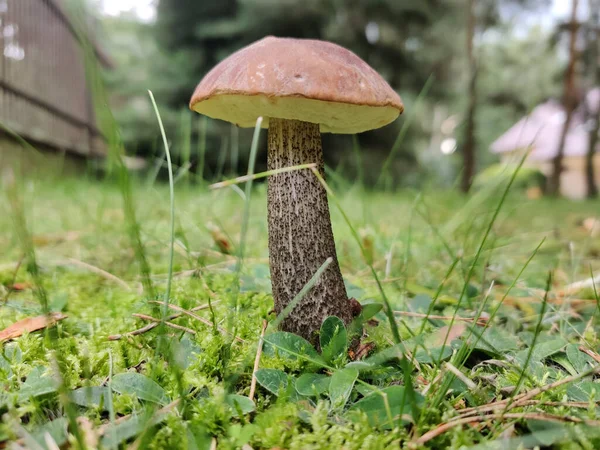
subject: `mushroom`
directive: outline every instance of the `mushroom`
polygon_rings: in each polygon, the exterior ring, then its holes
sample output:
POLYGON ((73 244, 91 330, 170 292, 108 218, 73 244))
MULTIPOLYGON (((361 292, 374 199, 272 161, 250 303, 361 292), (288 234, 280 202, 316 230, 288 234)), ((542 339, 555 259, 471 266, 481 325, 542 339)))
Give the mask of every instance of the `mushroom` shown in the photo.
MULTIPOLYGON (((320 173, 324 175, 324 163, 321 143, 321 132, 352 134, 382 127, 394 121, 403 110, 402 100, 379 74, 352 52, 333 43, 315 40, 267 37, 234 53, 211 70, 198 85, 189 104, 191 109, 207 116, 236 124, 241 127, 253 127, 259 117, 263 117, 263 127, 268 128, 268 169, 273 170, 315 162, 320 173)), ((268 178, 268 218, 270 271, 276 313, 281 313, 329 257, 333 260, 313 287, 281 323, 281 328, 314 342, 323 320, 330 316, 337 316, 347 324, 353 319, 355 309, 347 295, 337 258, 329 211, 326 191, 311 170, 305 169, 276 174, 268 178)))

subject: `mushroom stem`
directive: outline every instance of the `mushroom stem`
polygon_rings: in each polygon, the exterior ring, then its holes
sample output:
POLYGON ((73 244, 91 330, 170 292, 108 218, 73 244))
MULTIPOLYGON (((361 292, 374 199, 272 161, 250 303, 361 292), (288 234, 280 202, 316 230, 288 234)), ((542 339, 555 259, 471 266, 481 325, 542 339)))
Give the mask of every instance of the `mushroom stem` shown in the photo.
MULTIPOLYGON (((333 262, 329 265, 315 285, 282 322, 281 329, 301 336, 314 343, 323 320, 330 316, 336 316, 348 324, 353 317, 337 258, 328 205, 327 192, 310 170, 298 170, 271 176, 268 182, 268 215, 270 272, 276 313, 281 313, 327 259, 332 258, 333 262)), ((303 164, 316 163, 320 172, 325 173, 319 125, 300 121, 271 118, 269 123, 268 142, 268 169, 273 170, 303 164)))

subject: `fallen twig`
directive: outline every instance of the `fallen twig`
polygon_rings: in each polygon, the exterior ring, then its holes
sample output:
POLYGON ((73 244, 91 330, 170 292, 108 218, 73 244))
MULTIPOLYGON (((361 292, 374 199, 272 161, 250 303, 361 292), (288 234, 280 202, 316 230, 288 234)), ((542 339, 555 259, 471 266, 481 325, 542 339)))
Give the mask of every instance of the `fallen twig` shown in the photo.
MULTIPOLYGON (((196 331, 186 327, 179 325, 167 321, 163 321, 165 325, 178 330, 184 331, 191 334, 196 334, 196 331)), ((161 319, 156 318, 152 316, 146 315, 147 314, 134 313, 133 316, 141 319, 150 321, 159 324, 161 323, 161 319)))
POLYGON ((467 408, 459 411, 460 417, 451 420, 458 420, 461 418, 465 418, 468 416, 475 416, 492 411, 509 410, 519 407, 527 406, 525 405, 535 397, 543 393, 566 384, 568 384, 591 375, 600 373, 600 367, 596 367, 595 369, 573 376, 568 377, 550 384, 540 387, 514 397, 498 401, 477 407, 467 408))
POLYGON ((253 399, 255 393, 257 380, 255 375, 259 368, 260 359, 262 354, 263 342, 264 335, 268 325, 268 320, 263 320, 262 328, 255 359, 254 364, 252 377, 249 396, 250 400, 254 400, 253 399))
MULTIPOLYGON (((192 313, 192 312, 173 304, 167 304, 167 307, 171 309, 179 312, 182 314, 187 315, 207 325, 212 327, 213 323, 209 320, 192 313)), ((220 332, 224 334, 232 334, 228 332, 228 331, 221 327, 217 327, 220 332)), ((150 303, 156 304, 165 306, 163 302, 155 301, 150 301, 150 303)), ((244 343, 244 340, 236 336, 234 338, 237 342, 244 343)))
MULTIPOLYGON (((159 325, 159 322, 152 322, 147 325, 143 327, 127 333, 109 336, 108 339, 109 341, 119 340, 127 337, 139 335, 143 334, 155 328, 159 325)), ((169 321, 176 319, 184 315, 183 313, 177 313, 179 314, 174 314, 167 317, 166 320, 169 321)), ((191 309, 190 311, 198 311, 206 309, 210 306, 206 304, 191 309)), ((220 301, 211 302, 214 306, 216 304, 220 301)))
POLYGON ((587 420, 572 416, 561 416, 544 413, 508 413, 504 414, 492 414, 481 416, 468 417, 441 424, 436 428, 426 433, 413 442, 417 445, 422 445, 439 436, 454 427, 479 422, 484 422, 489 420, 508 419, 512 419, 521 420, 525 419, 550 421, 564 423, 584 423, 589 426, 597 427, 600 426, 600 421, 592 420, 587 420))
POLYGON ((600 355, 597 353, 583 346, 581 346, 580 345, 579 350, 585 353, 595 360, 596 362, 600 363, 600 355))

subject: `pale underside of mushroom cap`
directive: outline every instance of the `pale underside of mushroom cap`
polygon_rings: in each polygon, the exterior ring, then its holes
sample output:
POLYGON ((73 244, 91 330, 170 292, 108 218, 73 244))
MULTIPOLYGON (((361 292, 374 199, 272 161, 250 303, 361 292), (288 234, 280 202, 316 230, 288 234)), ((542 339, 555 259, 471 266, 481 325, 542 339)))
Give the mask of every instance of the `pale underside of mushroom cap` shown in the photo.
POLYGON ((258 117, 263 116, 263 127, 268 127, 270 117, 320 124, 321 131, 344 134, 352 134, 382 127, 394 121, 403 110, 402 100, 382 77, 365 62, 350 51, 330 42, 311 40, 267 37, 233 54, 213 68, 198 85, 190 103, 190 108, 209 117, 227 121, 242 127, 253 127, 258 117))

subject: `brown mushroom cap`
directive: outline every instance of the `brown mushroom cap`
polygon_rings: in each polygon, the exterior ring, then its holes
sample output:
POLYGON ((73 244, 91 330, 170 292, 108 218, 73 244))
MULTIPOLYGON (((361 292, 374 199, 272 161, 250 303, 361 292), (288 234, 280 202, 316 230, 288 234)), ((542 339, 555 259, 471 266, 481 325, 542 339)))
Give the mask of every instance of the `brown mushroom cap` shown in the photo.
POLYGON ((190 108, 204 115, 234 123, 242 127, 253 127, 259 115, 264 118, 263 126, 267 128, 270 117, 320 124, 321 131, 345 134, 357 133, 381 127, 394 121, 403 110, 403 105, 399 96, 377 72, 355 54, 344 48, 329 42, 314 40, 268 37, 236 52, 213 68, 197 86, 190 103, 190 108))

